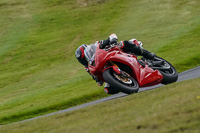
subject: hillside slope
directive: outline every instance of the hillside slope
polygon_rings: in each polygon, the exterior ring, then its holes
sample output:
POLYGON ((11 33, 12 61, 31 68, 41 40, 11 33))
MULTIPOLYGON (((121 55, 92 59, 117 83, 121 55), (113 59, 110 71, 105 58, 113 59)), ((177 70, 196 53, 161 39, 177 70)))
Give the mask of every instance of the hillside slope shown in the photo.
POLYGON ((134 1, 122 0, 90 0, 86 2, 85 0, 36 0, 32 1, 22 0, 1 0, 0 3, 0 94, 0 108, 1 112, 0 117, 0 124, 16 121, 69 107, 106 96, 101 87, 97 88, 95 83, 90 76, 85 73, 83 67, 78 63, 74 57, 75 50, 80 44, 84 43, 89 44, 95 41, 107 38, 109 34, 115 32, 118 36, 120 40, 129 39, 133 37, 143 41, 144 47, 156 53, 160 56, 172 62, 178 70, 180 72, 199 65, 200 59, 200 42, 199 38, 200 32, 200 19, 199 10, 200 2, 197 0, 180 1, 166 0, 162 1, 156 0, 138 0, 134 1))

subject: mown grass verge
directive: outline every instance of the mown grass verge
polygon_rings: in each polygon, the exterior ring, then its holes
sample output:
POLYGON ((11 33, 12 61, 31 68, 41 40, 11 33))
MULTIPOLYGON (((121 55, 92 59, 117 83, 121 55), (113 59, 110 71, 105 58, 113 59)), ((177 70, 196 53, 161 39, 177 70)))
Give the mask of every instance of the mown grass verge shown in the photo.
POLYGON ((198 133, 200 129, 199 125, 200 123, 200 89, 199 81, 200 83, 200 78, 176 83, 152 90, 147 91, 110 101, 91 106, 74 111, 41 118, 35 120, 7 125, 0 127, 0 131, 5 133, 36 132, 38 133, 43 132, 52 132, 54 133, 65 132, 75 133, 80 132, 97 132, 102 133, 139 132, 143 133, 154 132, 158 133, 163 132, 187 132, 198 133))
POLYGON ((2 117, 0 120, 1 126, 3 123, 3 125, 5 124, 19 121, 34 117, 49 113, 64 109, 68 108, 81 104, 86 103, 90 101, 96 100, 98 99, 106 96, 106 94, 101 92, 101 93, 99 92, 100 90, 92 94, 89 94, 83 95, 77 98, 73 98, 68 101, 63 101, 62 103, 56 104, 55 105, 51 104, 50 106, 40 107, 42 108, 37 108, 30 110, 20 112, 16 113, 13 115, 2 117))

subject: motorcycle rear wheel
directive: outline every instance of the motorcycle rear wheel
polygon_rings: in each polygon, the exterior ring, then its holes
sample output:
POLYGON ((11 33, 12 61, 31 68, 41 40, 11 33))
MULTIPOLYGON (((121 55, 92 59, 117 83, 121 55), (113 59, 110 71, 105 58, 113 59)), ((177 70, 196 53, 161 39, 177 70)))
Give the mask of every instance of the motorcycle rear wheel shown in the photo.
POLYGON ((166 70, 158 69, 158 71, 163 75, 163 79, 161 83, 164 84, 169 84, 177 81, 178 77, 178 73, 175 68, 174 66, 164 59, 160 57, 156 56, 154 60, 160 61, 158 60, 162 61, 163 60, 164 61, 164 65, 169 67, 170 68, 166 70))
POLYGON ((106 69, 103 73, 103 77, 106 82, 111 86, 118 91, 128 94, 130 94, 138 92, 139 88, 139 86, 136 80, 130 76, 127 81, 124 81, 117 77, 116 75, 117 75, 113 70, 112 68, 108 68, 110 69, 106 69))

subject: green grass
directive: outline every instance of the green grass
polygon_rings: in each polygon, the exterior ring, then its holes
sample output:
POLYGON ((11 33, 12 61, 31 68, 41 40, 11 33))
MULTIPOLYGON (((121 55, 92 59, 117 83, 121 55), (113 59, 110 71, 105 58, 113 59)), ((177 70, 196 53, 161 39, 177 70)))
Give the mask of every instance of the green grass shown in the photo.
POLYGON ((174 133, 181 132, 194 133, 198 133, 200 129, 199 125, 200 123, 200 83, 200 78, 192 80, 176 83, 152 90, 147 91, 121 98, 109 101, 99 104, 80 109, 75 111, 63 113, 41 118, 34 120, 26 122, 7 125, 0 127, 0 131, 4 133, 15 133, 28 132, 30 133, 35 132, 39 133, 46 132, 58 133, 63 132, 68 132, 73 133, 82 132, 91 133, 89 132, 108 133, 119 133, 123 132, 130 133, 134 132, 145 133, 153 132, 156 133, 167 132, 174 133))
POLYGON ((104 97, 109 96, 104 93, 102 87, 98 87, 89 75, 85 72, 83 67, 75 60, 74 53, 77 47, 83 43, 89 44, 102 39, 106 39, 110 33, 115 32, 118 36, 119 40, 129 39, 133 37, 143 41, 145 48, 156 53, 170 62, 175 65, 178 71, 180 72, 200 65, 199 60, 200 42, 199 38, 200 34, 200 19, 199 10, 200 2, 197 0, 180 1, 166 0, 162 1, 156 0, 137 0, 133 1, 123 0, 90 0, 86 2, 83 0, 36 0, 32 1, 22 0, 1 0, 0 3, 0 124, 4 124, 29 118, 66 108, 104 97))

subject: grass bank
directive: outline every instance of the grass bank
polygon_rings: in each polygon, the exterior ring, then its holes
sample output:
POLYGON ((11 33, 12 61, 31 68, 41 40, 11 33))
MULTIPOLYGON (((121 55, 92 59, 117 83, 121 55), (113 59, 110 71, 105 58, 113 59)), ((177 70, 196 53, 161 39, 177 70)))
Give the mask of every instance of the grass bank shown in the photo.
POLYGON ((199 36, 200 18, 199 14, 200 10, 200 3, 198 0, 182 1, 166 0, 162 1, 156 0, 131 0, 91 0, 87 1, 83 0, 36 0, 32 1, 22 0, 1 0, 0 3, 0 94, 0 124, 9 123, 51 112, 76 105, 106 96, 101 87, 97 87, 95 83, 92 79, 84 70, 74 57, 74 53, 77 47, 83 43, 89 44, 95 41, 107 38, 109 34, 115 32, 121 40, 129 39, 133 37, 143 41, 145 48, 156 53, 174 64, 178 71, 180 72, 199 65, 199 59, 200 43, 199 36))
POLYGON ((135 132, 142 133, 157 132, 155 133, 166 132, 187 132, 198 133, 200 129, 199 125, 200 123, 200 89, 199 81, 200 83, 200 78, 192 80, 176 83, 169 85, 153 90, 143 92, 114 100, 77 110, 76 111, 59 114, 47 117, 39 118, 39 119, 26 122, 7 125, 0 127, 0 131, 4 133, 15 133, 28 132, 30 133, 35 132, 39 133, 46 132, 58 133, 62 132, 66 132, 75 133, 79 132, 118 133, 123 132, 130 133, 135 132))

